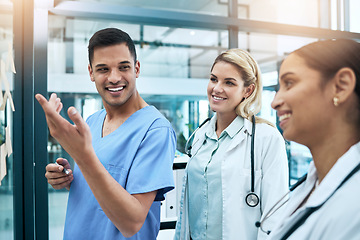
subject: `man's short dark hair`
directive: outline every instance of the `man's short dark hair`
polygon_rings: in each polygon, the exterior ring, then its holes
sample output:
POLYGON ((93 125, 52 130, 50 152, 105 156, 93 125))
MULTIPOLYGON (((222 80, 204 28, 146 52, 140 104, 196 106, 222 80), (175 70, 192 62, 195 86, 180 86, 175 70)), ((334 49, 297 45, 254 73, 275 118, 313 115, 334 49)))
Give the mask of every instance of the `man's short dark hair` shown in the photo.
POLYGON ((92 62, 94 54, 94 49, 97 47, 103 47, 110 46, 118 44, 125 43, 134 59, 134 63, 135 63, 137 59, 135 47, 134 43, 130 36, 125 32, 119 29, 115 28, 108 28, 97 31, 91 38, 90 37, 88 48, 88 54, 90 66, 92 66, 92 62))

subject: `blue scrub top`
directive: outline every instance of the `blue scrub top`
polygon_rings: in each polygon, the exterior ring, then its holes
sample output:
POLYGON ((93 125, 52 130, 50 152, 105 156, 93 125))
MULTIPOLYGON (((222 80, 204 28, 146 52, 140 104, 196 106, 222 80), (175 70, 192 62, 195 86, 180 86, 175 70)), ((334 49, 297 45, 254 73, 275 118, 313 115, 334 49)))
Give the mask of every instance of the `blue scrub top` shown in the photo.
POLYGON ((74 178, 70 189, 64 234, 64 239, 156 239, 159 230, 160 220, 160 201, 164 200, 164 194, 174 188, 174 184, 172 168, 176 145, 176 135, 170 124, 158 110, 150 105, 131 115, 121 126, 109 135, 102 137, 102 127, 106 114, 106 110, 101 110, 90 116, 87 121, 92 133, 92 143, 98 158, 114 179, 118 182, 131 194, 145 193, 157 190, 157 195, 143 226, 137 234, 130 238, 125 238, 105 215, 76 164, 74 170, 74 178))

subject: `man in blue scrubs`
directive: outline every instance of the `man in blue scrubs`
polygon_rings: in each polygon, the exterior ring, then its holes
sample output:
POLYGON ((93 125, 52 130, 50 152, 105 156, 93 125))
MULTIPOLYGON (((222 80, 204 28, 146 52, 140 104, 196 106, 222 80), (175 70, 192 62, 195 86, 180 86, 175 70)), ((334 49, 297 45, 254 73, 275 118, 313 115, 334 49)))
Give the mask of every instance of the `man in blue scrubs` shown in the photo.
POLYGON ((93 114, 85 122, 74 107, 68 108, 68 115, 75 125, 73 125, 59 115, 62 108, 61 100, 53 93, 49 100, 37 93, 36 98, 44 109, 50 133, 70 155, 77 164, 72 172, 68 161, 62 158, 56 159, 59 165, 49 164, 46 168, 46 177, 51 185, 56 189, 66 188, 70 189, 64 234, 64 239, 156 239, 159 230, 160 220, 160 201, 164 199, 164 194, 174 188, 172 166, 176 144, 175 133, 170 124, 153 106, 149 106, 140 96, 136 88, 136 80, 140 72, 140 64, 137 60, 134 43, 127 33, 115 28, 110 28, 97 31, 90 40, 88 48, 89 54, 89 64, 88 68, 91 80, 95 85, 103 101, 104 109, 93 114), (63 172, 64 168, 69 170, 69 175, 63 172))

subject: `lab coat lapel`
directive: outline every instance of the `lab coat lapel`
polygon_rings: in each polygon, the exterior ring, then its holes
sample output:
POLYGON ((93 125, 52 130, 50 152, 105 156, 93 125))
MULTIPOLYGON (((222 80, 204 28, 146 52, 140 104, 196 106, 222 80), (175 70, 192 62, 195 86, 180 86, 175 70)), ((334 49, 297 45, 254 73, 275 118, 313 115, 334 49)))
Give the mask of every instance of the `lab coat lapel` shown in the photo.
MULTIPOLYGON (((307 206, 312 207, 318 206, 328 199, 331 194, 336 191, 336 189, 340 184, 347 176, 356 166, 360 161, 354 161, 354 157, 351 155, 356 156, 355 152, 358 151, 360 152, 360 142, 351 147, 344 155, 340 157, 322 181, 321 183, 310 197, 308 201, 307 206)), ((316 178, 314 182, 315 185, 316 178)))

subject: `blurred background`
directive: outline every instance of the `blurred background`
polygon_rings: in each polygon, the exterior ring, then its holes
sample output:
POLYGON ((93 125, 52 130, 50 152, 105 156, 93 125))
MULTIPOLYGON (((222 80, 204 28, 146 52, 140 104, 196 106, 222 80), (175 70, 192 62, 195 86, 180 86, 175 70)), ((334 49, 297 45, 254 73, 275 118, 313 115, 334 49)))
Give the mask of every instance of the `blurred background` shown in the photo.
MULTIPOLYGON (((0 98, 5 105, 0 112, 0 143, 12 142, 13 153, 1 161, 1 172, 7 171, 0 185, 0 239, 62 239, 68 192, 64 190, 53 190, 44 177, 46 163, 54 162, 57 157, 65 157, 74 162, 55 140, 49 136, 42 110, 34 101, 34 93, 48 95, 55 91, 63 101, 65 110, 73 104, 85 118, 103 107, 94 85, 89 78, 87 68, 88 63, 87 46, 89 38, 98 30, 109 27, 119 28, 127 32, 134 40, 142 71, 137 81, 138 90, 147 103, 156 106, 171 123, 177 134, 177 147, 175 163, 186 163, 187 157, 184 153, 184 146, 187 138, 206 118, 212 116, 206 94, 211 65, 218 54, 229 48, 241 48, 250 52, 260 65, 263 79, 263 106, 259 115, 277 125, 276 112, 269 106, 278 88, 278 69, 283 58, 292 51, 304 45, 319 39, 338 38, 351 38, 360 41, 360 1, 356 0, 182 0, 175 1, 155 0, 80 0, 76 1, 52 0, 0 0, 0 57, 5 67, 0 70, 2 93, 6 92, 6 81, 15 105, 15 112, 11 107, 10 102, 0 98), (9 66, 14 59, 16 75, 9 66), (5 136, 7 126, 10 134, 5 136)), ((287 142, 290 184, 306 173, 311 156, 307 148, 293 142, 287 142)), ((168 194, 167 200, 162 203, 162 222, 176 221, 183 173, 182 169, 173 171, 178 189, 168 194)), ((173 230, 160 230, 159 239, 172 239, 173 230)))

